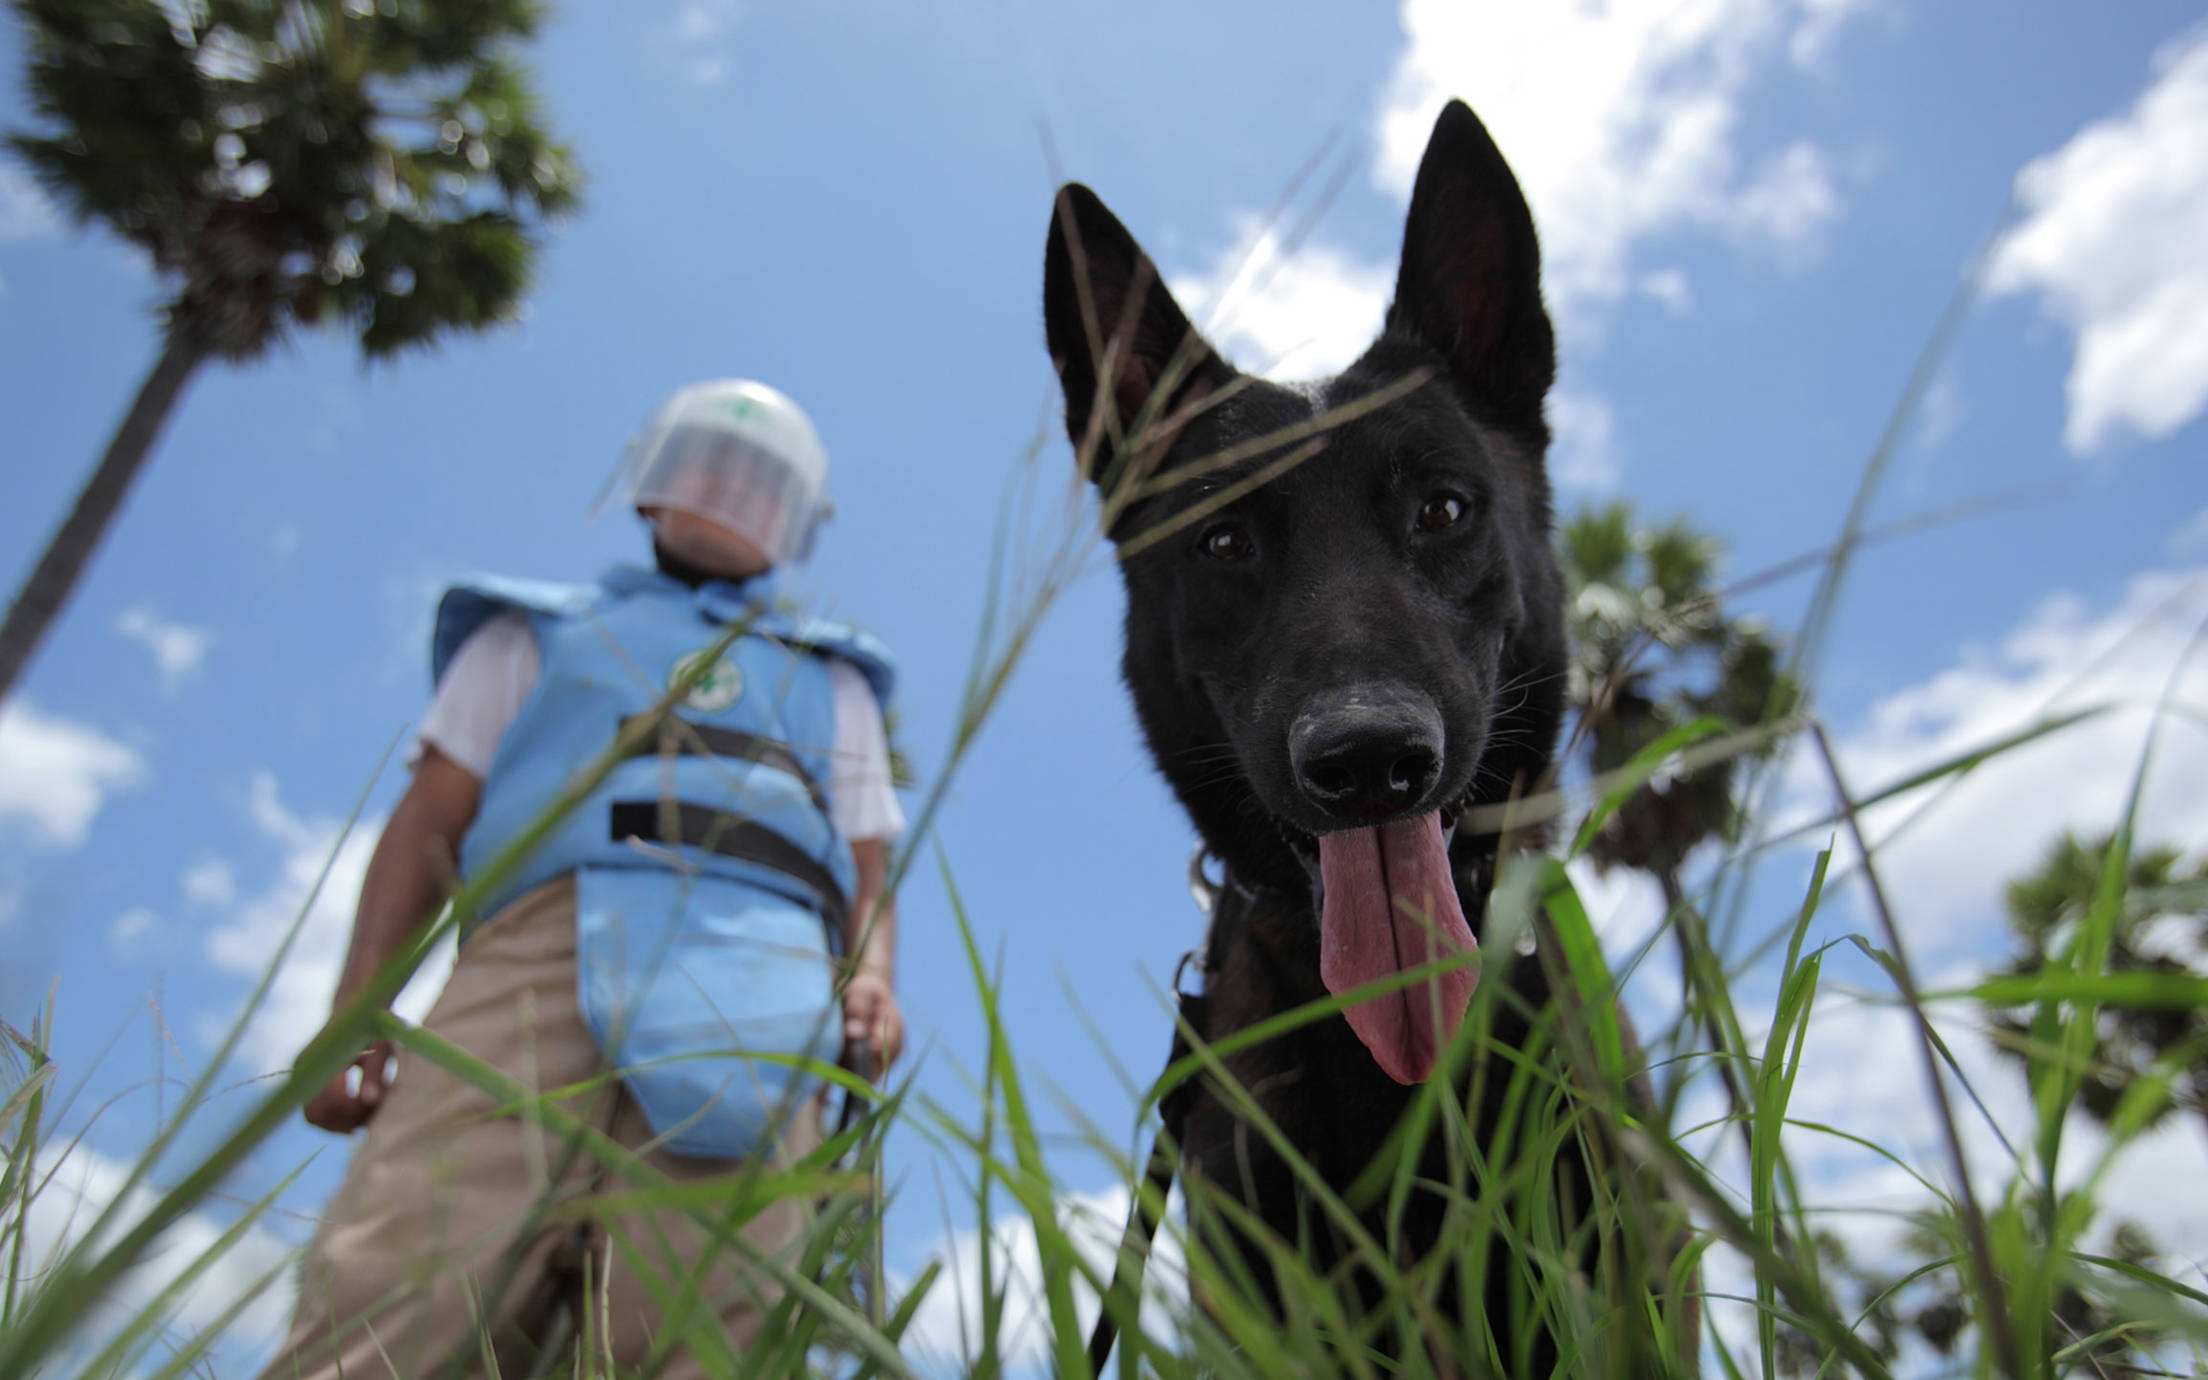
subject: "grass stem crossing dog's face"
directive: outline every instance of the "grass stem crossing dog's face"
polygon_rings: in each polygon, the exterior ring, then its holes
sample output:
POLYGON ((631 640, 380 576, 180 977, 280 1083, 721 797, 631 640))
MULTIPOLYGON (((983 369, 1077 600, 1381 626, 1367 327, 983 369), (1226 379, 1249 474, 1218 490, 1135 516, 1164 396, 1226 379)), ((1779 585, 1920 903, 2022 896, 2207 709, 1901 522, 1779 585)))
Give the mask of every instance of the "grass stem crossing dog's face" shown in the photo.
MULTIPOLYGON (((1152 754, 1207 843, 1246 883, 1313 892, 1311 943, 1323 984, 1337 994, 1475 945, 1481 893, 1460 899, 1460 883, 1495 840, 1452 836, 1460 811, 1529 790, 1546 771, 1560 718, 1565 666, 1560 577, 1550 550, 1544 402, 1556 365, 1532 219, 1511 171, 1471 110, 1454 101, 1441 113, 1415 183, 1394 298, 1381 336, 1341 374, 1306 384, 1279 385, 1238 372, 1198 336, 1131 235, 1088 188, 1069 184, 1058 195, 1046 256, 1045 313, 1049 345, 1062 377, 1070 436, 1101 493, 1129 595, 1123 668, 1152 754)), ((1345 1013, 1378 1068, 1399 1084, 1426 1080, 1468 1005, 1478 968, 1464 964, 1345 1013)))

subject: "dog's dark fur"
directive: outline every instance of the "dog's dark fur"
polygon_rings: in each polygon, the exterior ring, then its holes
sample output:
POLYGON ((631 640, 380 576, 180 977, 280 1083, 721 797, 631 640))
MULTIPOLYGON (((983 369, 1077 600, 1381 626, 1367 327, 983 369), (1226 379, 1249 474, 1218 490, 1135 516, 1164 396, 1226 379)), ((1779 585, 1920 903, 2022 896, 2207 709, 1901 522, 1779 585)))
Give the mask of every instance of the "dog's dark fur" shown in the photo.
MULTIPOLYGON (((1207 1040, 1322 997, 1313 837, 1440 809, 1446 818, 1535 789, 1546 779, 1563 709, 1567 654, 1560 573, 1551 551, 1544 401, 1556 368, 1533 221, 1510 169, 1471 110, 1452 102, 1437 122, 1409 208, 1395 297, 1379 339, 1339 376, 1285 387, 1239 374, 1196 335, 1132 237, 1088 188, 1069 184, 1058 195, 1045 262, 1045 318, 1074 443, 1105 495, 1128 595, 1123 668, 1151 754, 1232 880, 1209 946, 1207 1040), (1419 767, 1368 789, 1327 789, 1302 758, 1306 739, 1316 730, 1378 739, 1396 756, 1412 741, 1419 767), (1237 497, 1229 489, 1295 448, 1251 443, 1378 395, 1386 401, 1326 427, 1322 448, 1237 497), (1242 446, 1254 454, 1207 474, 1206 459, 1242 446)), ((1416 1091, 1386 1076, 1344 1018, 1330 1018, 1235 1055, 1228 1067, 1303 1156, 1339 1191, 1363 1174, 1416 1091)), ((1300 1203, 1288 1169, 1214 1095, 1198 1095, 1187 1119, 1183 1159, 1190 1177, 1227 1190, 1284 1240, 1300 1241, 1323 1273, 1346 1255, 1300 1203)), ((1494 1005, 1493 1039, 1516 1046, 1550 995, 1538 960, 1489 953, 1486 978, 1517 994, 1494 1005)), ((1467 921, 1478 932, 1495 869, 1497 839, 1458 831, 1448 854, 1467 921)), ((1407 1261, 1437 1246, 1439 1199, 1414 1200, 1393 1239, 1407 1261)), ((1488 1305, 1501 1356, 1553 1356, 1546 1338, 1520 1352, 1488 1305)), ((1476 1143, 1494 1123, 1502 1077, 1472 1114, 1476 1143)), ((1448 1174, 1439 1135, 1420 1149, 1422 1177, 1448 1174)), ((1242 1245, 1246 1265, 1269 1283, 1261 1252, 1242 1245)), ((1388 1239, 1378 1204, 1367 1215, 1376 1239, 1388 1239)))

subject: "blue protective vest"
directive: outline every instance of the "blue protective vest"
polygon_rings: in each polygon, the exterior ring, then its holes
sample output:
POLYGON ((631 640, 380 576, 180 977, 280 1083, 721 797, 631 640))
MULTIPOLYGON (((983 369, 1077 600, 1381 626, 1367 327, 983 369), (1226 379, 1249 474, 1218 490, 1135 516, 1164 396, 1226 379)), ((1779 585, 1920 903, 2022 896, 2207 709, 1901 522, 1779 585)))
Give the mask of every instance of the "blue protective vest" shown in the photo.
POLYGON ((662 725, 518 860, 481 900, 477 914, 488 917, 525 890, 567 873, 576 875, 578 992, 585 1019, 654 1127, 679 1154, 737 1158, 769 1142, 774 1124, 812 1090, 813 1077, 773 1057, 834 1060, 840 1041, 832 968, 856 877, 848 844, 835 830, 825 791, 836 718, 827 657, 857 666, 885 705, 894 681, 886 650, 868 635, 825 621, 795 619, 774 610, 769 580, 690 586, 653 572, 618 567, 588 587, 481 578, 449 589, 439 607, 431 663, 438 680, 461 643, 487 619, 508 609, 526 613, 542 660, 542 677, 500 742, 460 856, 462 875, 475 877, 512 849, 615 740, 632 716, 645 714, 736 625, 742 628, 662 725))

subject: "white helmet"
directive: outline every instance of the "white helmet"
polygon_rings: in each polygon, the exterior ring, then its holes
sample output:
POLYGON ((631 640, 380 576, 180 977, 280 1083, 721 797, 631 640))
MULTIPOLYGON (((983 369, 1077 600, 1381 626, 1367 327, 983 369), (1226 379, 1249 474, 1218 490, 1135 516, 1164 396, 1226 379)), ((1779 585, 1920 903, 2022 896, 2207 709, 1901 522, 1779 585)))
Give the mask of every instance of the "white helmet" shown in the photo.
POLYGON ((667 398, 628 446, 628 502, 637 508, 681 509, 722 524, 755 545, 777 567, 806 558, 820 522, 828 515, 827 456, 805 412, 779 390, 751 380, 717 380, 688 385, 667 398))

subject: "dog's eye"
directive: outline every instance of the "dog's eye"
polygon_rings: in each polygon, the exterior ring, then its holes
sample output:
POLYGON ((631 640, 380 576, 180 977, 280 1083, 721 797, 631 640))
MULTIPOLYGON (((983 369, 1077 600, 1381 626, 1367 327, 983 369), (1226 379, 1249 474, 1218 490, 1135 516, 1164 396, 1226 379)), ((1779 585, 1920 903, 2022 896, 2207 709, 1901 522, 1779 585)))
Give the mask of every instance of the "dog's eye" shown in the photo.
POLYGON ((1201 538, 1200 546, 1205 555, 1211 559, 1226 562, 1237 562, 1251 559, 1255 554, 1254 544, 1245 529, 1237 523, 1219 523, 1206 530, 1201 538))
POLYGON ((1426 532, 1438 531, 1453 525, 1463 517, 1465 506, 1463 500, 1453 494, 1434 494, 1426 499, 1418 511, 1416 521, 1419 530, 1426 532))

